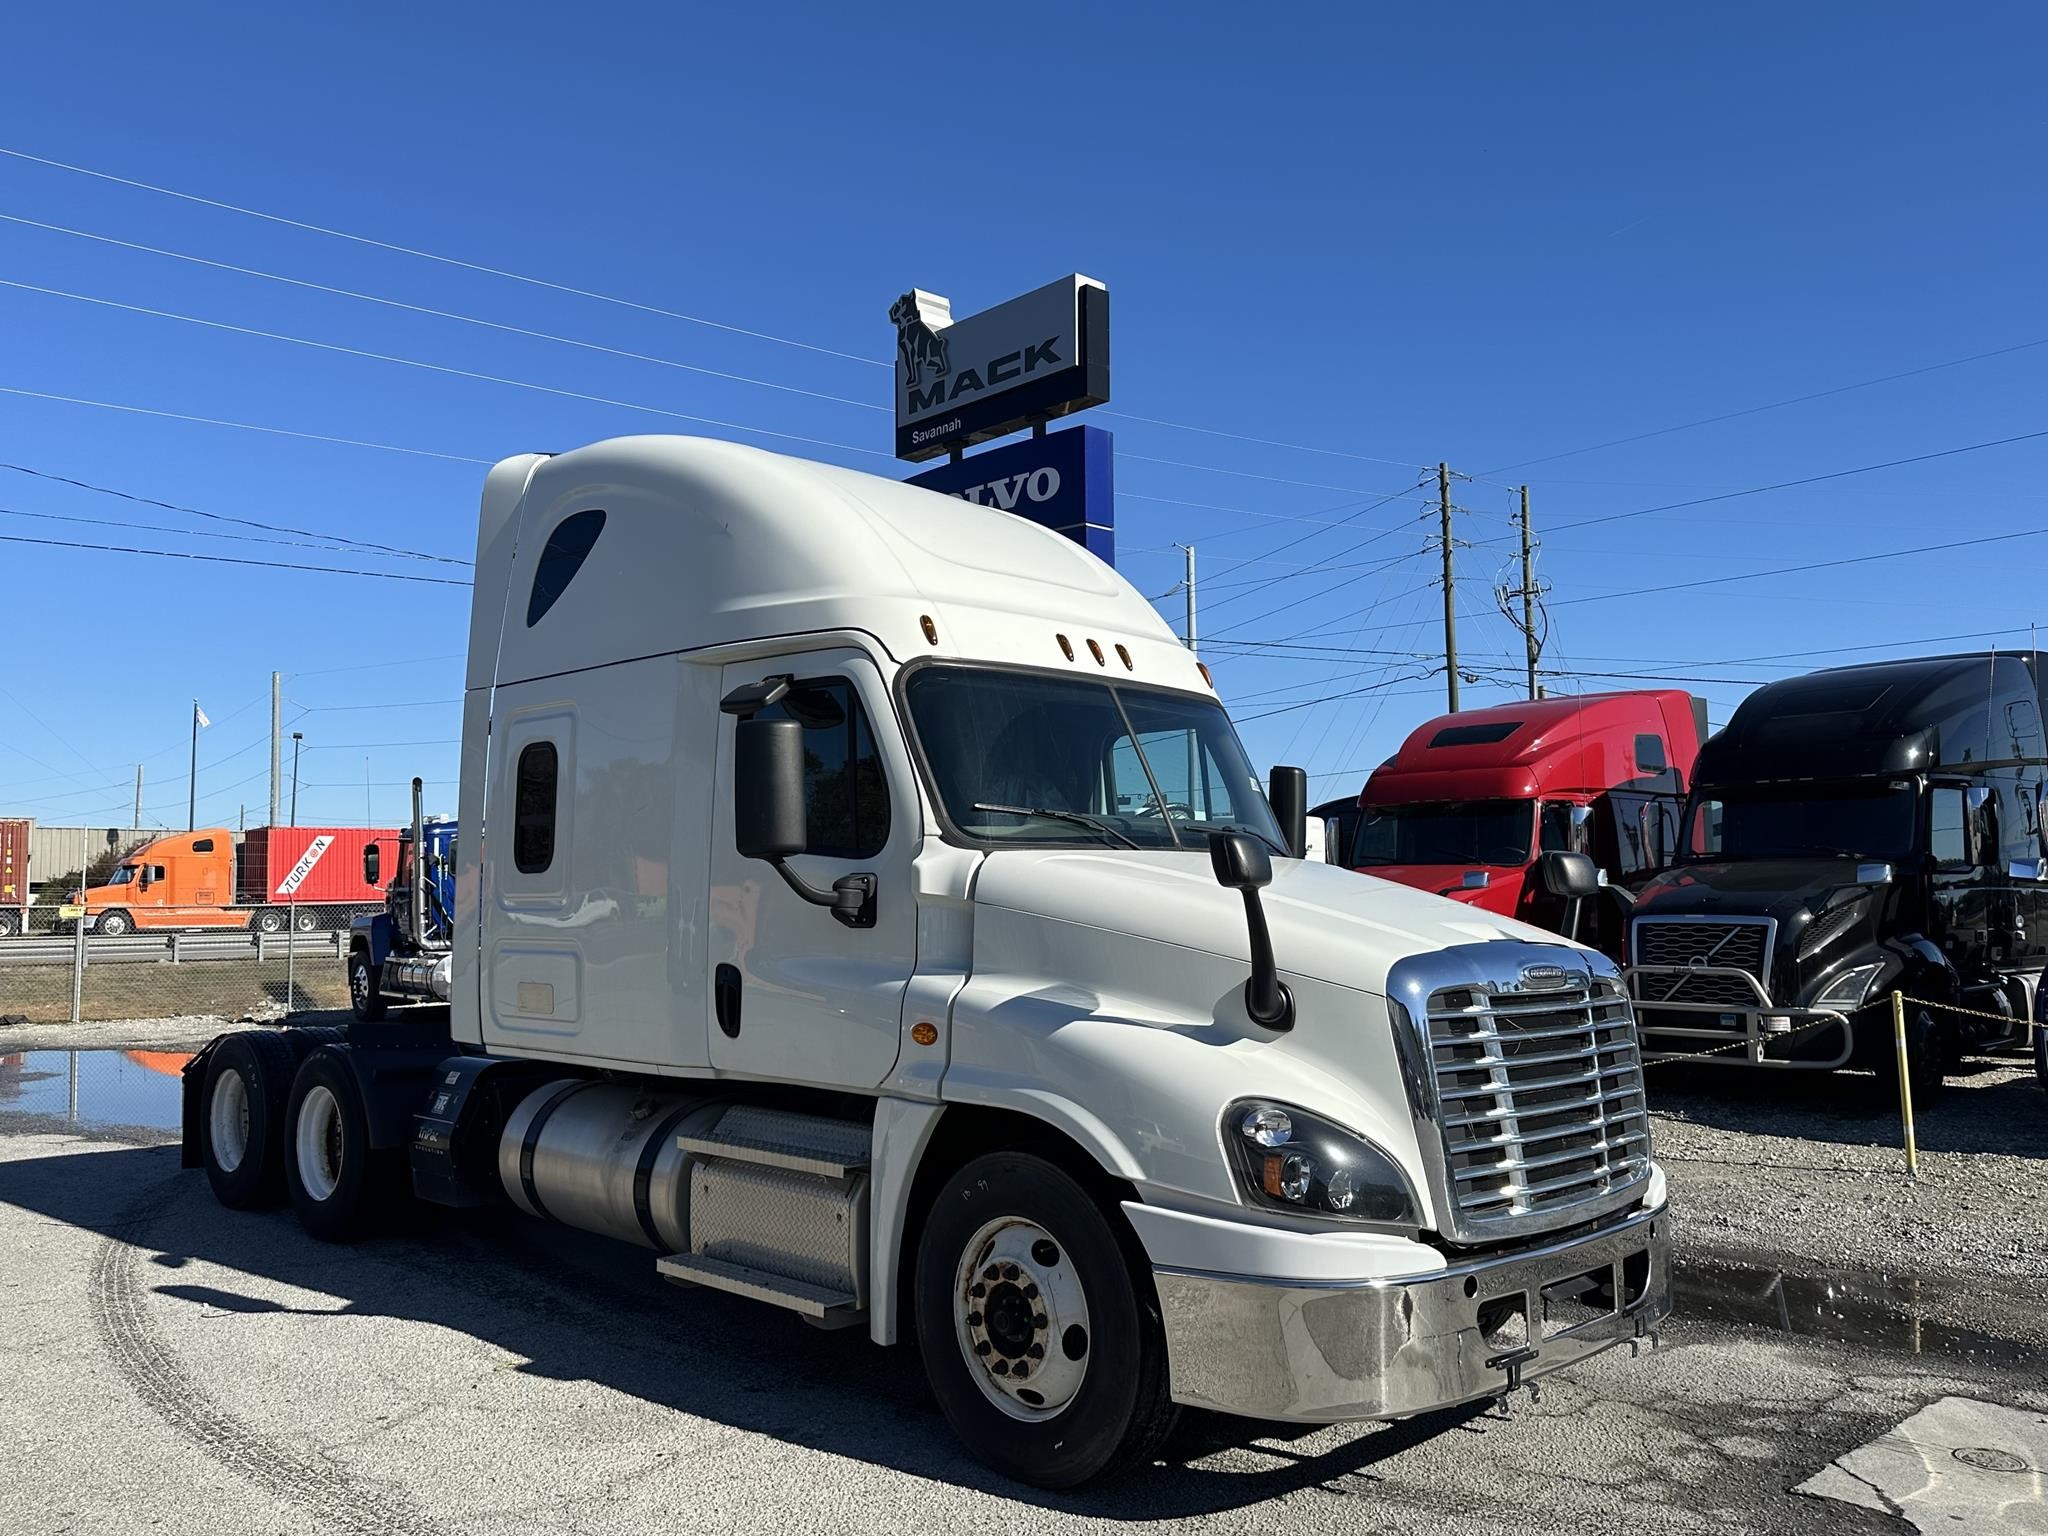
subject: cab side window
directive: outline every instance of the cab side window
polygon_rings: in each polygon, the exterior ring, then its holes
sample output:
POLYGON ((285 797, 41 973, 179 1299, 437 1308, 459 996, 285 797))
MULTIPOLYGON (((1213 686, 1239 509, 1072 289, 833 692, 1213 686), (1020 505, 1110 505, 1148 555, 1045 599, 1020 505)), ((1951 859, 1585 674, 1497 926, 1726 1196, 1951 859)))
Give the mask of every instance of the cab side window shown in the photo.
POLYGON ((1929 796, 1929 849, 1937 864, 1946 867, 1968 867, 1970 862, 1968 831, 1968 813, 1964 793, 1960 788, 1939 786, 1931 790, 1929 796))
POLYGON ((546 873, 553 861, 558 797, 559 755, 553 742, 536 740, 521 749, 516 769, 513 839, 514 866, 523 874, 546 873))
POLYGON ((796 682, 780 701, 759 711, 756 719, 796 719, 803 727, 807 822, 807 852, 826 857, 858 859, 879 855, 887 840, 890 817, 885 774, 873 733, 852 683, 842 677, 796 682))

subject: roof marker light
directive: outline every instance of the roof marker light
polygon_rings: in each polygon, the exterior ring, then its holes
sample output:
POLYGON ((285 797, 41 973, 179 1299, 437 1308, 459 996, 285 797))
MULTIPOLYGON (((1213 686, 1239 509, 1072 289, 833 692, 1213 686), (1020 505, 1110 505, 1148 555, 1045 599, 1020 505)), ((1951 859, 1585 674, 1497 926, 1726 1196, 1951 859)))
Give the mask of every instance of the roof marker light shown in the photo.
POLYGON ((1086 642, 1093 659, 1100 665, 1106 665, 1106 659, 1104 651, 1098 642, 1090 637, 1086 642))
POLYGON ((1074 648, 1066 635, 1059 633, 1056 637, 1060 647, 1066 658, 1070 661, 1074 660, 1075 656, 1074 648))
POLYGON ((921 629, 928 643, 936 646, 939 640, 935 623, 930 615, 921 615, 920 620, 921 629))
POLYGON ((1130 653, 1125 645, 1117 643, 1114 648, 1127 671, 1134 671, 1134 663, 1130 653))

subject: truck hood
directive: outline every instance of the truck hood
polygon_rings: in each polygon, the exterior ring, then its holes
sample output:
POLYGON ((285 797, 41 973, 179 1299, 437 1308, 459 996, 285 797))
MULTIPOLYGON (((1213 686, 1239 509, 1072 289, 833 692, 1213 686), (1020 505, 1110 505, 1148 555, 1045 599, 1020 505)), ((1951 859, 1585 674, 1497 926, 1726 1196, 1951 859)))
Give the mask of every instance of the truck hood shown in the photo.
MULTIPOLYGON (((1001 850, 988 855, 975 884, 975 903, 1170 944, 1250 963, 1244 898, 1216 882, 1205 850, 1102 850, 1001 850)), ((1499 938, 1559 945, 1558 935, 1404 885, 1319 862, 1275 858, 1272 882, 1261 894, 1279 970, 1384 995, 1387 972, 1397 960, 1416 953, 1499 938)))
POLYGON ((1375 865, 1359 872, 1393 883, 1442 896, 1450 900, 1495 911, 1511 911, 1522 886, 1523 870, 1479 865, 1375 865), (1485 887, 1467 888, 1463 884, 1466 874, 1476 871, 1490 877, 1485 887))
POLYGON ((1857 880, 1859 860, 1845 858, 1693 863, 1663 872, 1644 887, 1634 907, 1634 916, 1748 916, 1777 918, 1781 933, 1813 913, 1865 891, 1883 888, 1857 880))

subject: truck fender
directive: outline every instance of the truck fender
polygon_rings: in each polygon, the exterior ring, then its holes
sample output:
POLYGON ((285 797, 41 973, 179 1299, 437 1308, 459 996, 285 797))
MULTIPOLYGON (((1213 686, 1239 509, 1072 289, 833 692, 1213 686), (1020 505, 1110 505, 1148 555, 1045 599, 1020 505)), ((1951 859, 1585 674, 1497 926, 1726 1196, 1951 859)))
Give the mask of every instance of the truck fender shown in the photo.
POLYGON ((388 913, 378 913, 368 917, 359 916, 351 922, 350 950, 360 946, 367 948, 372 968, 381 967, 389 955, 391 947, 392 926, 388 913))
POLYGON ((448 1042, 387 1046, 338 1041, 320 1047, 347 1066, 361 1090, 372 1150, 408 1149, 412 1145, 415 1117, 426 1105, 439 1068, 451 1053, 448 1042))
POLYGON ((1938 989, 1941 995, 1928 999, 1932 1001, 1952 1000, 1960 996, 1962 986, 1961 979, 1946 955, 1934 942, 1919 934, 1906 934, 1886 941, 1882 947, 1901 961, 1902 971, 1895 985, 1909 994, 1921 987, 1938 989))
POLYGON ((904 1247, 918 1171, 944 1108, 942 1104, 891 1097, 877 1099, 872 1133, 869 1229, 869 1325, 872 1342, 886 1346, 898 1341, 899 1295, 903 1275, 909 1267, 904 1247))

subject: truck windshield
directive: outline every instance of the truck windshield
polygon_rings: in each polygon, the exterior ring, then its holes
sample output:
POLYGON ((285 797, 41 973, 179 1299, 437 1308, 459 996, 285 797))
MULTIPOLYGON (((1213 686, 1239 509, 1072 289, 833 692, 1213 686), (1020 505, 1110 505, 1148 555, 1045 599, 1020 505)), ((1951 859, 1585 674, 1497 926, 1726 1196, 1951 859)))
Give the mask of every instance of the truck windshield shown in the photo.
POLYGON ((1352 861, 1355 867, 1395 865, 1479 865, 1515 868, 1528 863, 1535 824, 1534 802, 1524 800, 1483 800, 1366 807, 1352 861))
POLYGON ((130 864, 124 864, 115 869, 108 877, 105 883, 110 886, 124 885, 133 882, 137 876, 138 866, 130 864))
POLYGON ((1733 861, 1821 857, 1903 860, 1915 849, 1916 793, 1911 782, 1802 786, 1797 792, 1767 794, 1726 789, 1698 793, 1688 807, 1686 847, 1689 860, 1733 861))
POLYGON ((914 670, 904 686, 910 720, 946 816, 965 835, 984 841, 1205 848, 1207 831, 1245 830, 1284 852, 1279 830, 1227 715, 1214 700, 1104 681, 935 663, 914 670))

